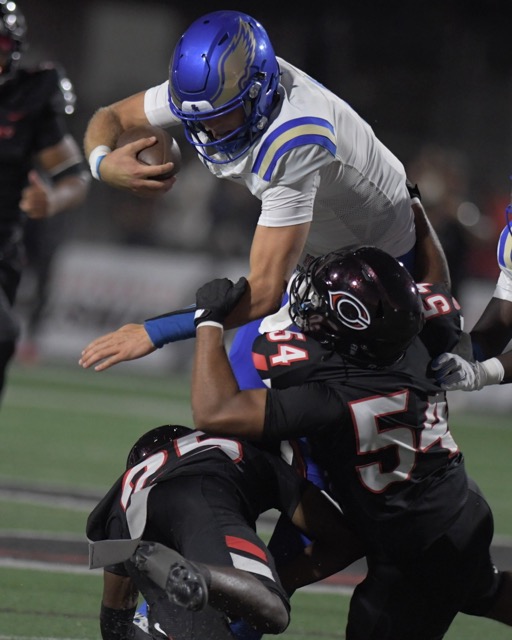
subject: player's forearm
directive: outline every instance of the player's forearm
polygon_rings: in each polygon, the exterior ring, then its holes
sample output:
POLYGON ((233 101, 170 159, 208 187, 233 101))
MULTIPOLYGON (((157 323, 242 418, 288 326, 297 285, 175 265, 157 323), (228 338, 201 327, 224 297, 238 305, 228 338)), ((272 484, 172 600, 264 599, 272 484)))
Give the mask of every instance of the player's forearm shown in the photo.
POLYGON ((418 202, 412 205, 414 214, 416 233, 415 260, 415 273, 413 274, 417 282, 444 283, 449 290, 451 287, 451 280, 448 265, 444 251, 437 235, 426 215, 425 211, 421 203, 418 202))
POLYGON ((241 391, 234 375, 223 344, 222 331, 218 328, 202 324, 197 328, 196 346, 192 378, 192 410, 195 426, 206 433, 226 435, 231 435, 257 441, 261 440, 264 428, 267 389, 254 389, 241 391))
POLYGON ((123 129, 120 117, 116 110, 112 106, 100 108, 92 117, 87 127, 84 138, 84 152, 87 159, 93 150, 99 146, 106 146, 111 149, 115 148, 116 142, 123 129))
POLYGON ((196 333, 196 345, 192 377, 192 410, 195 426, 201 429, 206 426, 210 431, 216 424, 222 425, 223 408, 240 391, 226 354, 223 339, 223 331, 219 328, 208 326, 200 326, 196 333))
POLYGON ((90 182, 90 175, 85 172, 75 176, 68 176, 57 181, 53 186, 52 191, 49 215, 53 215, 81 205, 84 202, 87 195, 90 182))

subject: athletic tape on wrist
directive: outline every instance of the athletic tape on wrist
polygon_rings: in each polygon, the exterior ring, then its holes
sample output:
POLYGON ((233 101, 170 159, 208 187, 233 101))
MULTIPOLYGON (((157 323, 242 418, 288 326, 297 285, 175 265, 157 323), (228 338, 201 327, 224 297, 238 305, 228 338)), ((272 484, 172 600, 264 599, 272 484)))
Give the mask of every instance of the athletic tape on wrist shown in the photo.
POLYGON ((98 180, 102 180, 99 173, 99 167, 102 161, 106 155, 112 151, 112 149, 105 145, 100 145, 95 147, 89 156, 89 164, 91 173, 94 178, 98 180))
POLYGON ((503 366, 501 362, 496 358, 491 358, 480 363, 481 367, 485 372, 486 378, 484 386, 495 384, 499 384, 503 379, 505 371, 503 366))

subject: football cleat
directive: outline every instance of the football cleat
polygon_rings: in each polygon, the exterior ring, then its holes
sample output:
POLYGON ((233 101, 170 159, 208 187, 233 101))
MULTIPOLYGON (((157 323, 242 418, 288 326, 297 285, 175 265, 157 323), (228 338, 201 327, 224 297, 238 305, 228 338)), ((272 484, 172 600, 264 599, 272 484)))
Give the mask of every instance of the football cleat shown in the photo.
POLYGON ((203 609, 208 601, 208 589, 205 578, 197 566, 187 560, 177 552, 159 543, 141 541, 132 559, 137 569, 146 575, 158 586, 165 591, 167 596, 171 603, 191 611, 198 611, 203 609))

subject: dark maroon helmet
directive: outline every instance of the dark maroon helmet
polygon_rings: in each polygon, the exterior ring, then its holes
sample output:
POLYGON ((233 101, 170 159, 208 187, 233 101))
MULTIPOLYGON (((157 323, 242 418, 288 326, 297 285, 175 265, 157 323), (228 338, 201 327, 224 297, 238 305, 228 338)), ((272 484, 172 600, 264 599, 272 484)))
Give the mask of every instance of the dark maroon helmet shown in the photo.
POLYGON ((193 433, 193 429, 179 425, 163 425, 149 431, 140 437, 134 445, 128 455, 126 467, 130 468, 148 456, 162 448, 170 444, 175 440, 179 438, 193 433))
POLYGON ((363 247, 352 251, 337 251, 315 259, 293 282, 290 293, 290 317, 299 329, 325 343, 330 343, 335 350, 345 355, 360 359, 370 360, 378 364, 386 364, 399 358, 424 325, 423 305, 414 280, 404 266, 389 254, 374 247, 363 247))

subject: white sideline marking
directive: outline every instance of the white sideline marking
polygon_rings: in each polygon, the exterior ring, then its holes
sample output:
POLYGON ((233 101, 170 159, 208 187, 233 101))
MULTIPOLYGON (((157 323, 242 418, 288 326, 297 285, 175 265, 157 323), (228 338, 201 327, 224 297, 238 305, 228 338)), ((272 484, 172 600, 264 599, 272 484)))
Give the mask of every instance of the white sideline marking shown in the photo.
MULTIPOLYGON (((57 564, 52 563, 1 558, 0 561, 0 567, 9 568, 35 570, 49 572, 66 573, 97 576, 95 577, 101 577, 102 573, 102 569, 95 569, 91 570, 84 566, 77 565, 57 564)), ((320 583, 300 588, 300 591, 307 593, 318 593, 351 595, 353 591, 353 587, 339 585, 325 585, 320 583)), ((47 638, 26 638, 10 636, 8 637, 0 635, 0 640, 55 640, 47 638)), ((57 640, 70 640, 61 638, 57 640)), ((81 640, 76 638, 72 640, 81 640)))
MULTIPOLYGON (((23 560, 8 558, 0 558, 0 568, 27 569, 48 572, 91 575, 99 575, 102 570, 100 569, 90 570, 86 565, 76 565, 60 563, 53 563, 38 561, 23 560)), ((4 639, 0 636, 0 640, 4 639)))

